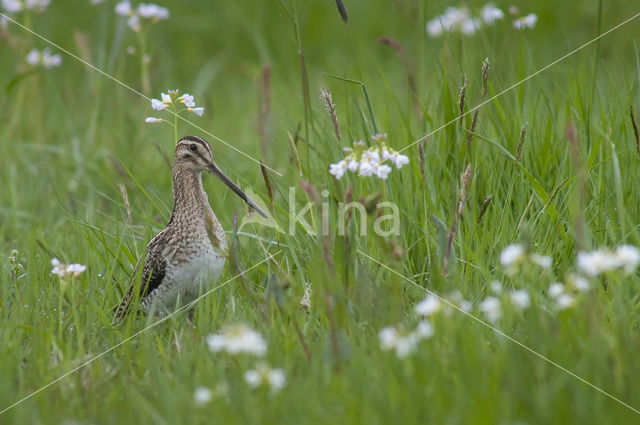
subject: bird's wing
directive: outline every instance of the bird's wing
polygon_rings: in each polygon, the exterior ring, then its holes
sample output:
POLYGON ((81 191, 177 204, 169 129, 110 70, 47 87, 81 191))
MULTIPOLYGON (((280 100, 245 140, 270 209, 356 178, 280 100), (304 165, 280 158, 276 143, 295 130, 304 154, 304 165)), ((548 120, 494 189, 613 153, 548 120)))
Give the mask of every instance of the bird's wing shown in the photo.
MULTIPOLYGON (((163 253, 165 245, 163 231, 152 239, 147 246, 144 262, 139 292, 140 299, 144 298, 160 285, 164 277, 166 264, 163 253)), ((131 284, 121 303, 114 309, 114 315, 113 325, 115 326, 119 324, 129 311, 131 303, 134 297, 134 293, 136 285, 135 279, 142 257, 137 262, 131 278, 131 284)))

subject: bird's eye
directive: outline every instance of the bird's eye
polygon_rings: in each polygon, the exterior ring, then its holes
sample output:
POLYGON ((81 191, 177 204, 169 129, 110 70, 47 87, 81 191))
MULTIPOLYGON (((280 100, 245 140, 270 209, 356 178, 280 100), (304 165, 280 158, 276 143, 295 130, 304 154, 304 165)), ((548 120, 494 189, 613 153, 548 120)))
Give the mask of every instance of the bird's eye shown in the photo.
POLYGON ((191 144, 189 147, 191 151, 195 151, 193 152, 197 151, 197 145, 195 144, 191 144))

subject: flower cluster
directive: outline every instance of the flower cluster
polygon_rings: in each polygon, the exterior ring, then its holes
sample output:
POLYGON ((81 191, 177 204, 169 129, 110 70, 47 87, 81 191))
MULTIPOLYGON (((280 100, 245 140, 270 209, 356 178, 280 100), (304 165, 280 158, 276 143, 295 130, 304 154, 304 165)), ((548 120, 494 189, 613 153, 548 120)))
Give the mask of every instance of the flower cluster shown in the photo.
POLYGON ((141 29, 142 20, 146 20, 154 23, 159 21, 168 19, 170 15, 168 9, 151 3, 140 3, 137 8, 133 8, 129 0, 123 0, 116 4, 115 11, 119 15, 127 17, 127 23, 132 30, 139 32, 141 29))
POLYGON ((194 391, 194 401, 196 405, 200 406, 204 406, 215 398, 224 397, 228 397, 228 386, 225 381, 219 384, 212 390, 210 388, 203 386, 198 386, 194 391))
MULTIPOLYGON (((220 333, 209 335, 206 340, 210 351, 216 353, 223 351, 233 355, 244 353, 259 356, 265 356, 267 349, 267 345, 261 334, 242 323, 225 326, 220 333)), ((254 369, 247 370, 244 375, 244 379, 251 388, 256 388, 264 384, 268 385, 273 392, 277 392, 284 387, 286 380, 284 371, 281 369, 273 369, 260 361, 254 369)), ((203 386, 195 390, 194 398, 197 404, 204 404, 211 400, 212 396, 212 392, 203 386)))
MULTIPOLYGON (((199 116, 203 116, 204 108, 202 107, 195 107, 194 96, 187 93, 180 95, 179 90, 175 90, 168 90, 167 93, 161 93, 161 100, 157 99, 151 99, 151 105, 152 109, 159 111, 167 109, 171 109, 176 114, 186 111, 191 112, 199 116)), ((153 123, 168 122, 161 118, 151 117, 147 117, 144 122, 153 123)))
POLYGON ((2 0, 2 6, 5 11, 10 14, 14 14, 22 12, 24 10, 30 10, 38 12, 43 12, 50 4, 50 0, 2 0))
POLYGON ((634 246, 630 245, 621 245, 614 252, 606 249, 600 249, 589 252, 579 252, 576 260, 578 269, 588 276, 594 277, 606 272, 616 270, 621 268, 628 274, 634 272, 640 263, 640 250, 634 246))
MULTIPOLYGON (((505 19, 505 13, 499 8, 492 3, 487 3, 479 12, 475 17, 467 7, 454 8, 456 7, 448 7, 443 14, 437 16, 426 23, 426 30, 429 35, 433 37, 438 37, 445 33, 458 32, 468 36, 472 35, 485 26, 493 26, 496 22, 505 19)), ((515 18, 513 23, 514 27, 520 30, 527 28, 534 28, 538 18, 536 14, 531 13, 527 15, 519 17, 519 10, 513 6, 508 10, 515 18)))
POLYGON ((45 48, 42 52, 36 49, 32 49, 26 56, 26 62, 33 67, 42 66, 46 69, 57 67, 61 65, 62 59, 59 54, 51 54, 51 50, 49 48, 45 48))
POLYGON ((549 269, 552 265, 552 260, 550 256, 541 255, 536 253, 528 253, 522 245, 518 244, 511 244, 504 248, 500 255, 500 262, 503 267, 505 267, 507 274, 511 275, 515 274, 519 265, 527 261, 532 263, 544 269, 549 269))
MULTIPOLYGON (((24 11, 31 11, 39 13, 45 11, 50 4, 50 0, 1 0, 0 4, 2 12, 6 15, 9 16, 20 13, 24 11)), ((0 16, 0 28, 6 29, 9 20, 6 16, 0 16)))
POLYGON ((210 351, 215 353, 222 351, 232 354, 246 353, 258 356, 263 356, 266 352, 267 346, 261 334, 243 324, 235 324, 223 328, 221 332, 217 334, 212 334, 207 337, 207 343, 210 351))
POLYGON ((278 368, 271 368, 264 363, 258 363, 255 369, 252 369, 245 372, 244 377, 247 384, 252 388, 257 388, 262 385, 267 385, 274 393, 279 391, 286 385, 286 379, 284 371, 278 368))
POLYGON ((79 264, 64 264, 60 262, 57 258, 53 258, 50 263, 54 266, 50 273, 57 275, 61 278, 65 278, 70 277, 74 278, 78 276, 86 270, 86 266, 79 264))
POLYGON ((376 176, 381 179, 386 179, 392 170, 391 166, 381 163, 388 160, 399 169, 404 165, 409 163, 409 158, 402 154, 387 146, 385 142, 387 138, 387 134, 377 134, 372 137, 372 141, 377 145, 366 149, 364 141, 358 141, 353 144, 353 148, 346 148, 342 149, 349 154, 342 160, 336 163, 330 165, 329 172, 339 180, 347 171, 358 172, 358 175, 367 176, 376 176))
POLYGON ((409 332, 403 332, 391 325, 380 330, 379 335, 380 345, 383 350, 394 350, 398 358, 403 358, 415 351, 418 344, 421 340, 429 338, 433 335, 433 329, 431 323, 426 320, 421 320, 415 329, 409 332))

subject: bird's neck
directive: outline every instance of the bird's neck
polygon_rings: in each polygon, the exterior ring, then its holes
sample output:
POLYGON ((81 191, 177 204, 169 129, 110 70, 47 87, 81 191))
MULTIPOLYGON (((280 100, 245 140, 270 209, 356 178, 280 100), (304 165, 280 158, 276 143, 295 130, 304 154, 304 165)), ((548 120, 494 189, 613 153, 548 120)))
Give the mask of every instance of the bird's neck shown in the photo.
POLYGON ((187 216, 194 218, 206 215, 210 208, 207 196, 202 184, 202 172, 196 172, 188 168, 180 167, 174 167, 173 174, 174 207, 172 215, 172 220, 187 216))

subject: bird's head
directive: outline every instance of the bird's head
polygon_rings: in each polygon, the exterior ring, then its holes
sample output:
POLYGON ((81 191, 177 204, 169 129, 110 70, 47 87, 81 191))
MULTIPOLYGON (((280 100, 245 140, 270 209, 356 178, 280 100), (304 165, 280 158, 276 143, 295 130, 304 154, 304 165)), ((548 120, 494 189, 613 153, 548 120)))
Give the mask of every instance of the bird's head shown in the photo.
POLYGON ((226 185, 263 217, 269 217, 252 201, 246 195, 229 177, 225 175, 214 161, 211 148, 207 141, 197 136, 185 136, 179 140, 175 150, 175 164, 180 167, 189 169, 195 172, 207 171, 216 176, 226 185))

